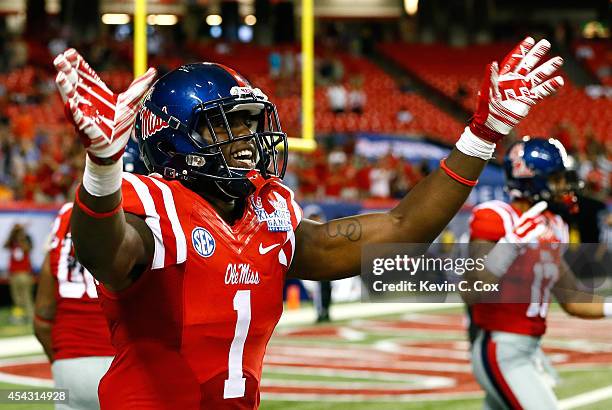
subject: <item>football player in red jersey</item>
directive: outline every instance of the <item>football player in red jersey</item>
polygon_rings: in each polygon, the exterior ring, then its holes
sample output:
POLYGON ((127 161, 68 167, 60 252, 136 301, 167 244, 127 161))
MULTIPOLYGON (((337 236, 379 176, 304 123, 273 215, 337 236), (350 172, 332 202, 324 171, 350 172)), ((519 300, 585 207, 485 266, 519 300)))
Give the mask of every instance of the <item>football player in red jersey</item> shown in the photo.
POLYGON ((557 57, 535 67, 551 45, 545 39, 537 43, 528 36, 500 63, 488 64, 476 114, 441 167, 422 181, 393 209, 386 213, 356 216, 317 224, 304 219, 291 191, 281 183, 287 158, 287 141, 274 106, 260 90, 252 87, 242 76, 227 67, 211 63, 187 64, 165 75, 149 88, 156 73, 152 68, 121 94, 114 94, 74 49, 56 57, 57 83, 69 114, 88 152, 82 186, 77 191, 71 223, 76 251, 80 260, 101 283, 99 293, 117 355, 98 388, 102 409, 253 409, 259 406, 259 385, 265 348, 282 311, 282 286, 286 277, 330 280, 359 274, 361 247, 376 242, 431 242, 460 208, 500 139, 525 117, 531 107, 563 85, 562 77, 552 76, 563 60, 557 57), (133 125, 151 176, 122 175, 119 158, 133 125))
POLYGON ((87 410, 100 408, 97 393, 99 381, 109 368, 115 352, 110 340, 110 335, 106 321, 99 304, 94 277, 75 259, 70 230, 70 220, 73 204, 67 202, 60 210, 54 222, 47 254, 43 263, 35 302, 34 331, 52 365, 52 371, 55 387, 59 389, 69 389, 69 403, 56 405, 56 410, 87 410))
POLYGON ((559 213, 572 211, 576 206, 576 199, 567 177, 567 154, 560 142, 553 139, 533 139, 527 137, 510 147, 504 161, 508 189, 512 203, 493 200, 483 203, 474 208, 470 223, 471 242, 476 245, 479 254, 487 254, 486 270, 477 275, 481 279, 498 282, 501 290, 498 300, 470 304, 469 310, 474 332, 472 344, 472 363, 475 376, 486 393, 485 409, 558 409, 558 404, 549 380, 541 369, 546 367, 546 360, 540 348, 540 339, 546 329, 546 318, 551 297, 555 296, 564 310, 571 315, 584 318, 600 318, 612 315, 612 301, 579 290, 575 278, 563 259, 562 251, 569 240, 569 230, 559 213))

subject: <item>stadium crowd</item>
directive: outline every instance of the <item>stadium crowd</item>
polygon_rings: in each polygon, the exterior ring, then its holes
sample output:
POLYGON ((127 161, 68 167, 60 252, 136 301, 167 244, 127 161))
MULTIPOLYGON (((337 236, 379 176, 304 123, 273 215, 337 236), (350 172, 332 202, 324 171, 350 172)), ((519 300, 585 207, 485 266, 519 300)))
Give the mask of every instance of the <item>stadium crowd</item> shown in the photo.
MULTIPOLYGON (((355 200, 366 197, 385 198, 400 198, 429 172, 427 163, 410 163, 397 158, 392 152, 376 160, 369 160, 355 153, 355 144, 359 131, 350 127, 366 123, 373 127, 372 117, 379 114, 381 102, 377 89, 388 87, 401 95, 414 95, 408 78, 397 78, 398 84, 388 85, 390 78, 363 58, 341 58, 329 47, 317 57, 317 104, 325 107, 317 109, 317 130, 322 142, 316 151, 308 154, 295 152, 291 154, 285 181, 303 199, 332 199, 355 200), (372 87, 371 81, 379 81, 380 86, 372 87), (365 73, 369 81, 364 83, 365 73)), ((83 166, 83 153, 70 125, 65 121, 61 103, 56 92, 50 67, 43 65, 54 48, 65 46, 52 39, 46 50, 17 39, 5 44, 7 57, 0 62, 0 200, 20 200, 41 203, 59 203, 69 197, 83 166)), ((577 171, 590 193, 603 200, 610 199, 612 183, 612 138, 596 134, 587 127, 576 127, 569 121, 560 121, 551 127, 551 134, 563 142, 577 161, 577 171)), ((289 136, 299 134, 299 77, 300 57, 294 46, 268 53, 262 67, 254 67, 254 78, 266 91, 270 88, 289 136)), ((381 133, 423 135, 442 142, 456 135, 444 135, 463 126, 453 119, 445 129, 428 127, 423 121, 423 114, 431 111, 421 112, 408 100, 399 104, 389 118, 381 118, 381 133)), ((102 76, 112 88, 124 88, 132 78, 123 56, 130 51, 122 50, 122 42, 101 41, 87 51, 96 65, 103 68, 102 76)), ((193 45, 181 51, 195 60, 198 55, 213 55, 215 59, 233 58, 226 44, 218 43, 212 45, 193 45)), ((176 50, 161 50, 151 63, 161 65, 161 73, 179 63, 176 50)), ((584 44, 576 53, 584 54, 584 44)))

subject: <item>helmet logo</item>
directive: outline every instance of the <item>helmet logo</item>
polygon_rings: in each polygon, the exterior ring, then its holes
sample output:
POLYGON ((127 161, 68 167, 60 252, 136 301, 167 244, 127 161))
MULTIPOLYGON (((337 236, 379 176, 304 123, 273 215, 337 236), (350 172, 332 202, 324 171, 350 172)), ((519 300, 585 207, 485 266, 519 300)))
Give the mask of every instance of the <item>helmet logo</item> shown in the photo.
POLYGON ((230 94, 237 97, 239 99, 243 98, 252 99, 252 98, 266 100, 268 99, 266 95, 258 88, 253 88, 249 86, 237 87, 239 86, 233 86, 230 90, 230 94))
MULTIPOLYGON (((142 139, 145 140, 153 135, 159 131, 165 128, 169 127, 168 123, 157 116, 147 108, 143 107, 141 114, 142 120, 142 139)), ((162 111, 167 114, 167 108, 162 106, 162 111)))
POLYGON ((529 178, 535 176, 535 172, 528 167, 523 157, 524 146, 523 142, 515 145, 511 150, 509 154, 510 159, 512 164, 512 176, 515 178, 529 178))

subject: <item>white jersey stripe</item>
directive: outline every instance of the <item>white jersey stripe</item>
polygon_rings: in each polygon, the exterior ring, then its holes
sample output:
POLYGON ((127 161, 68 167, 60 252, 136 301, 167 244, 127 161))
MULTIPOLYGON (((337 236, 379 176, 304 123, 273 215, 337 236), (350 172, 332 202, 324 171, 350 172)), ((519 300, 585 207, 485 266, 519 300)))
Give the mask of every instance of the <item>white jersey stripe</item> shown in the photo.
POLYGON ((155 245, 153 260, 151 268, 156 269, 163 268, 165 264, 165 249, 161 230, 159 213, 157 213, 153 199, 149 190, 145 183, 141 181, 138 177, 132 174, 124 172, 123 174, 123 178, 132 185, 135 191, 142 203, 146 216, 145 221, 153 233, 155 245))
POLYGON ((150 178, 159 189, 161 190, 166 211, 171 224, 174 235, 176 239, 176 263, 179 264, 186 262, 187 252, 187 247, 186 238, 177 214, 174 200, 171 189, 166 185, 155 178, 150 178))
POLYGON ((62 215, 68 211, 68 210, 72 209, 73 205, 73 203, 72 202, 68 202, 63 205, 58 213, 58 215, 62 215))

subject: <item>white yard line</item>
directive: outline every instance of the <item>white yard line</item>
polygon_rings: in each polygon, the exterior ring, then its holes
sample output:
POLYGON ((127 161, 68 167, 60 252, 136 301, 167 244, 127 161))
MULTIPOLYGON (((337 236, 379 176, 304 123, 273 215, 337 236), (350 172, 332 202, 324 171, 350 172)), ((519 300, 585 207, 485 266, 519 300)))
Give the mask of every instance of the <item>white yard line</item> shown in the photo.
MULTIPOLYGON (((459 304, 445 303, 364 303, 356 302, 354 303, 344 303, 331 306, 330 315, 333 320, 341 320, 363 318, 371 317, 390 314, 396 314, 437 310, 459 306, 459 304)), ((309 307, 298 310, 285 310, 279 322, 279 326, 305 325, 314 323, 316 319, 316 313, 314 307, 309 307)))
POLYGON ((51 388, 55 386, 53 380, 33 377, 21 376, 5 373, 0 372, 0 382, 18 385, 25 385, 33 387, 44 387, 51 388))
POLYGON ((4 338, 0 338, 0 358, 38 353, 43 353, 42 347, 33 335, 29 335, 27 336, 10 337, 4 338))
POLYGON ((559 401, 559 408, 562 410, 568 410, 577 408, 605 400, 605 399, 612 398, 612 385, 597 389, 584 393, 559 401))

